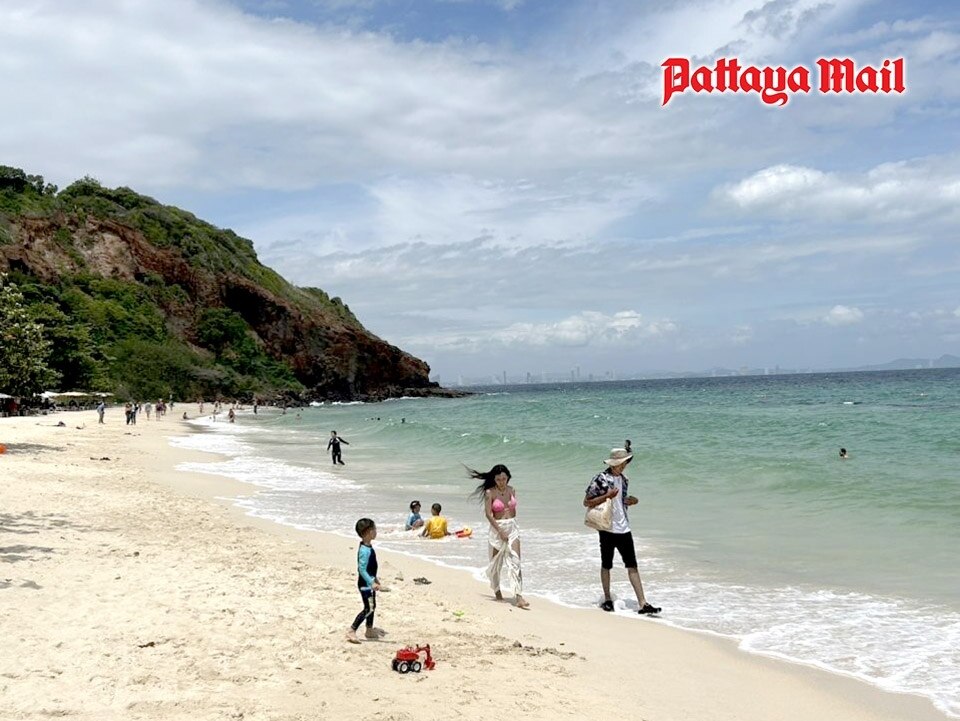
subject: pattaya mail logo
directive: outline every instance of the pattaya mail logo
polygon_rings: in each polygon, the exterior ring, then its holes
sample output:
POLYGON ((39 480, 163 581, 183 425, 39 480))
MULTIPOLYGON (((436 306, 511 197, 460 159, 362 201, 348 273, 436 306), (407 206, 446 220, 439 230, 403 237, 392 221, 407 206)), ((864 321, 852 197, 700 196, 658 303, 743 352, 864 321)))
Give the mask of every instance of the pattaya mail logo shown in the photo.
MULTIPOLYGON (((717 60, 713 68, 704 65, 691 69, 690 59, 673 57, 663 61, 663 95, 662 106, 666 106, 673 96, 691 90, 696 93, 730 92, 757 93, 766 105, 785 106, 793 93, 811 93, 811 69, 801 65, 789 70, 781 66, 773 67, 741 66, 737 58, 722 58, 717 60)), ((827 94, 905 93, 906 89, 904 58, 884 59, 878 67, 867 65, 859 67, 850 58, 817 59, 817 86, 820 93, 827 94)))

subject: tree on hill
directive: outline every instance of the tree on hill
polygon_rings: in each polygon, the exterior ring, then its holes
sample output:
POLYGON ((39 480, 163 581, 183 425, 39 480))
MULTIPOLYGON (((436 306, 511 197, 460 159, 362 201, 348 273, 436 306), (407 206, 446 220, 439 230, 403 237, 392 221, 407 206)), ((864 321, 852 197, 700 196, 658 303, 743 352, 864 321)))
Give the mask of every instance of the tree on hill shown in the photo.
POLYGON ((0 392, 17 397, 30 397, 56 380, 56 374, 48 367, 47 362, 51 349, 51 343, 44 338, 42 326, 32 318, 17 287, 8 281, 5 275, 0 274, 0 392))

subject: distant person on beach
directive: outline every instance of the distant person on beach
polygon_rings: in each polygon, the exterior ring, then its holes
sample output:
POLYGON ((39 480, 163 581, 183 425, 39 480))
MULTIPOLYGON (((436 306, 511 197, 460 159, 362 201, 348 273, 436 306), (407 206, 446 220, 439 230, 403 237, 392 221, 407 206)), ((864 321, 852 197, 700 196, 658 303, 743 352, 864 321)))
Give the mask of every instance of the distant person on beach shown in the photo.
POLYGON ((125 405, 125 413, 126 425, 130 425, 133 421, 133 417, 134 411, 131 403, 127 402, 125 405))
POLYGON ((235 412, 233 408, 231 408, 228 412, 228 419, 230 423, 234 423, 235 421, 235 412))
POLYGON ((423 526, 423 530, 421 536, 433 539, 439 539, 451 535, 447 527, 447 520, 441 515, 442 509, 440 503, 435 503, 431 506, 432 516, 423 526))
POLYGON ((101 400, 101 402, 97 405, 96 409, 98 414, 99 424, 104 424, 104 416, 106 407, 105 402, 101 400))
POLYGON ((424 523, 420 514, 421 505, 419 501, 415 500, 410 503, 410 506, 409 506, 411 513, 406 522, 405 526, 405 530, 413 530, 423 527, 424 523))
POLYGON ((185 411, 182 416, 182 419, 185 420, 189 420, 187 412, 185 411))
POLYGON ((468 469, 470 477, 481 481, 472 494, 484 503, 484 512, 489 524, 488 542, 490 559, 486 573, 498 601, 503 599, 502 588, 515 595, 515 606, 522 609, 529 609, 529 604, 522 596, 522 581, 519 528, 516 520, 517 498, 515 490, 510 484, 512 474, 504 464, 497 464, 484 473, 468 469))
POLYGON ((624 448, 628 454, 632 454, 632 445, 631 440, 627 439, 626 441, 625 439, 625 444, 624 448))
POLYGON ((343 461, 342 462, 341 443, 349 446, 349 443, 343 439, 339 437, 336 430, 332 430, 328 443, 327 450, 331 452, 332 460, 333 465, 345 465, 343 461))
POLYGON ((357 616, 347 632, 346 639, 352 643, 359 643, 356 633, 362 624, 366 624, 365 637, 369 639, 376 639, 385 634, 380 630, 374 627, 374 615, 376 611, 376 593, 381 587, 377 576, 378 566, 376 554, 371 544, 377 535, 377 529, 374 521, 368 518, 361 518, 355 525, 356 532, 361 539, 357 554, 358 586, 363 604, 363 609, 357 616))
POLYGON ((150 420, 151 416, 152 407, 153 407, 151 403, 145 403, 144 408, 148 421, 150 420))
POLYGON ((625 449, 611 449, 610 456, 605 462, 607 469, 594 477, 586 490, 583 505, 589 508, 597 506, 609 499, 613 502, 612 526, 609 531, 598 531, 601 557, 601 581, 604 597, 601 607, 604 611, 614 611, 610 590, 610 571, 613 565, 614 550, 620 555, 637 598, 640 614, 658 614, 662 609, 649 604, 646 600, 638 569, 634 543, 628 519, 627 508, 638 503, 638 499, 628 495, 628 480, 623 471, 633 455, 625 449))
POLYGON ((848 452, 845 448, 841 448, 839 452, 839 456, 841 460, 845 460, 849 458, 848 452))

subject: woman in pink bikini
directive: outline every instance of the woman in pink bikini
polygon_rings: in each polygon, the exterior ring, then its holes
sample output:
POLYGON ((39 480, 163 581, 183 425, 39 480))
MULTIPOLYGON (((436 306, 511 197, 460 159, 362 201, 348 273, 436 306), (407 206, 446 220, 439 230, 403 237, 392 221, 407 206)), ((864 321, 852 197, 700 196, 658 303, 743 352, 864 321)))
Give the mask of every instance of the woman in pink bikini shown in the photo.
POLYGON ((473 495, 482 500, 486 517, 489 523, 490 560, 486 572, 497 600, 503 600, 502 589, 514 594, 516 607, 523 609, 529 608, 529 604, 522 596, 522 577, 520 561, 520 540, 519 529, 516 519, 517 498, 514 488, 510 485, 511 475, 506 466, 499 464, 484 473, 468 469, 469 475, 473 478, 481 481, 473 495))

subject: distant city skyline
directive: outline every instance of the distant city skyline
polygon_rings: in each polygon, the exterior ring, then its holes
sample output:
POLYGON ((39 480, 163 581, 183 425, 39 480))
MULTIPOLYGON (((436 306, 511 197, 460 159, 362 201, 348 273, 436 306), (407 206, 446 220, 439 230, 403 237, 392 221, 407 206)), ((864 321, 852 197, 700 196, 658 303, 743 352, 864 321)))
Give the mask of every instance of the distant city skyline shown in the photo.
POLYGON ((628 372, 608 371, 583 373, 580 368, 571 369, 567 372, 557 371, 524 372, 511 374, 505 371, 483 375, 467 376, 459 374, 452 378, 444 378, 436 374, 431 375, 432 380, 439 381, 448 386, 550 384, 692 377, 725 377, 755 375, 788 375, 833 372, 846 372, 896 370, 917 370, 941 368, 960 368, 960 357, 945 354, 937 358, 903 358, 888 362, 853 368, 819 368, 775 366, 756 368, 745 365, 735 369, 718 367, 695 370, 639 370, 628 372))
POLYGON ((139 3, 104 0, 94 3, 0 3, 0 55, 7 67, 3 98, 10 109, 0 139, 0 163, 23 168, 61 186, 89 174, 109 186, 127 185, 253 240, 261 260, 298 285, 315 286, 343 299, 372 332, 427 361, 442 378, 551 368, 626 373, 638 368, 849 367, 907 355, 960 354, 960 7, 956 2, 901 3, 890 0, 681 0, 665 3, 522 0, 424 0, 415 4, 370 0, 306 0, 139 3), (796 94, 783 108, 766 105, 753 95, 678 93, 662 108, 664 58, 682 57, 703 65, 735 55, 743 65, 813 66, 820 57, 849 57, 861 65, 904 57, 907 89, 902 95, 796 94))

